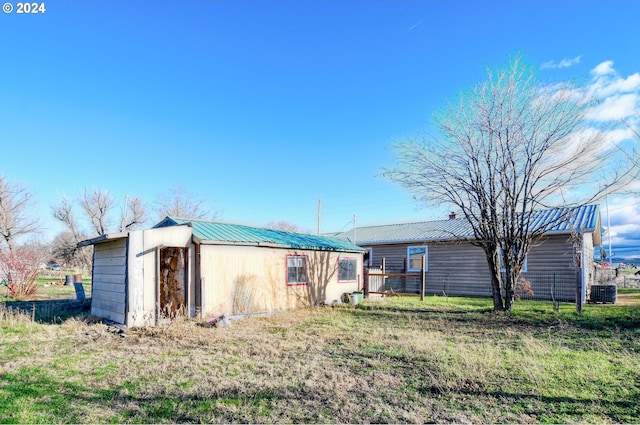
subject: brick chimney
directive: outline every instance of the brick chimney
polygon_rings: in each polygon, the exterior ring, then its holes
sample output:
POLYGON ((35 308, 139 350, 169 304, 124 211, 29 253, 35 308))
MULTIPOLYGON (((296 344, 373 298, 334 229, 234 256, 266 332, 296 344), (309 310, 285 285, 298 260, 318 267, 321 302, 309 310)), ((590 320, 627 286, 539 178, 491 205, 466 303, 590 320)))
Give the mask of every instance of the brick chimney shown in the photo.
POLYGON ((449 217, 450 220, 456 219, 457 218, 457 214, 454 212, 450 212, 449 217))

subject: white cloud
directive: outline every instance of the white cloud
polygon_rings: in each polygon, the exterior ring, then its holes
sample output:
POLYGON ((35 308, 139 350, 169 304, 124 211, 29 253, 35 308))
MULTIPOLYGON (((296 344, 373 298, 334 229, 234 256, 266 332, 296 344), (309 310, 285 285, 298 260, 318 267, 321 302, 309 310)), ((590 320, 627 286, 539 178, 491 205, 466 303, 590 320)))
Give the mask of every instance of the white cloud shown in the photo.
POLYGON ((632 130, 627 126, 622 127, 607 131, 607 142, 613 144, 617 145, 624 141, 632 139, 635 135, 632 130))
POLYGON ((608 248, 610 234, 613 252, 620 255, 624 252, 640 252, 640 197, 636 196, 613 196, 609 198, 608 209, 605 201, 600 204, 601 210, 602 225, 605 229, 610 222, 611 226, 605 234, 603 238, 603 245, 608 248), (607 216, 608 212, 611 215, 609 220, 607 216))
POLYGON ((603 122, 613 120, 628 120, 632 117, 636 117, 640 107, 640 73, 635 73, 624 78, 618 74, 614 67, 614 62, 610 60, 601 63, 591 70, 592 78, 588 85, 584 88, 584 92, 588 97, 596 100, 599 103, 591 109, 587 115, 588 119, 598 122, 603 122))
POLYGON ((557 63, 553 60, 545 62, 541 65, 541 69, 553 69, 566 68, 579 63, 581 59, 581 55, 574 58, 569 59, 565 58, 561 60, 561 61, 557 63))
POLYGON ((620 120, 634 115, 636 112, 640 103, 640 93, 628 93, 630 94, 614 95, 606 98, 596 106, 590 109, 587 118, 596 121, 620 120))
POLYGON ((620 78, 620 76, 615 73, 611 74, 605 75, 600 75, 594 78, 588 88, 591 95, 600 99, 612 95, 626 93, 638 92, 640 89, 640 73, 633 74, 626 78, 620 78))
POLYGON ((615 72, 613 68, 613 61, 609 60, 601 63, 594 68, 591 72, 595 77, 599 76, 611 74, 615 72))

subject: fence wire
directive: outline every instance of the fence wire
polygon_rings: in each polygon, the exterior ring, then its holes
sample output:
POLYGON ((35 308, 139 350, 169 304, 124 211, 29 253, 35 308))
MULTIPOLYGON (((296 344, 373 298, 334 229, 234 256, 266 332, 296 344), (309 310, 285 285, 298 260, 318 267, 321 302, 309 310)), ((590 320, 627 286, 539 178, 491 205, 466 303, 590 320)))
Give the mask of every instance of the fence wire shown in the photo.
MULTIPOLYGON (((563 302, 575 302, 579 273, 572 271, 564 272, 533 272, 521 274, 516 286, 516 297, 521 299, 544 300, 563 302)), ((492 293, 491 288, 491 275, 487 273, 470 273, 466 271, 452 272, 425 272, 425 295, 449 295, 490 297, 492 293)), ((370 272, 368 276, 369 280, 369 292, 375 293, 420 294, 420 288, 421 274, 384 274, 370 272)))

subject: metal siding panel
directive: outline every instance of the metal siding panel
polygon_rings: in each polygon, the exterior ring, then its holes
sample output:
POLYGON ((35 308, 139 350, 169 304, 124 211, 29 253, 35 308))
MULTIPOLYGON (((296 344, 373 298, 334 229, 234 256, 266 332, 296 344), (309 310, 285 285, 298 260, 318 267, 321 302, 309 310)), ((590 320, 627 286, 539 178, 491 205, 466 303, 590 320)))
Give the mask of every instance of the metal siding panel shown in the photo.
MULTIPOLYGON (((465 218, 451 219, 375 226, 357 227, 357 243, 362 246, 368 246, 380 244, 390 244, 424 242, 445 241, 459 239, 472 239, 474 236, 471 228, 465 218)), ((534 229, 550 225, 549 233, 557 233, 568 234, 573 229, 583 232, 595 229, 598 223, 599 211, 598 205, 587 205, 569 209, 562 208, 534 211, 532 225, 534 229), (571 215, 554 224, 553 223, 571 210, 571 215)), ((333 236, 347 240, 353 237, 353 230, 337 233, 333 236)))
MULTIPOLYGON (((126 297, 126 294, 123 292, 118 292, 100 291, 94 295, 92 293, 92 300, 96 300, 97 304, 103 301, 112 302, 118 305, 124 305, 126 297)), ((120 307, 117 311, 124 311, 120 307)))
POLYGON ((117 284, 107 283, 103 281, 99 281, 94 283, 93 292, 98 294, 102 292, 110 292, 125 293, 125 288, 124 284, 117 284))
POLYGON ((94 260, 94 267, 97 266, 125 266, 126 264, 126 257, 122 256, 117 256, 115 257, 102 257, 94 260))
POLYGON ((573 263, 573 248, 566 235, 558 235, 556 236, 548 236, 530 250, 528 257, 528 272, 548 272, 575 271, 576 267, 573 263))
POLYGON ((126 265, 110 266, 94 265, 94 273, 98 275, 106 275, 121 276, 125 276, 126 269, 126 265))
POLYGON ((108 304, 106 303, 98 305, 93 303, 92 300, 91 314, 98 317, 113 321, 118 324, 124 324, 125 318, 125 314, 118 311, 112 310, 113 306, 112 304, 108 304))
POLYGON ((115 284, 124 286, 125 282, 125 275, 110 275, 93 273, 93 284, 100 283, 104 283, 115 284))
POLYGON ((453 243, 435 243, 429 245, 428 270, 431 272, 438 272, 442 271, 453 272, 460 274, 488 273, 489 269, 484 251, 480 248, 465 242, 453 243))
POLYGON ((95 265, 104 262, 109 262, 113 259, 117 262, 123 262, 117 258, 126 256, 126 239, 123 238, 95 245, 94 254, 94 259, 92 291, 92 314, 124 325, 125 307, 125 266, 107 266, 95 265))

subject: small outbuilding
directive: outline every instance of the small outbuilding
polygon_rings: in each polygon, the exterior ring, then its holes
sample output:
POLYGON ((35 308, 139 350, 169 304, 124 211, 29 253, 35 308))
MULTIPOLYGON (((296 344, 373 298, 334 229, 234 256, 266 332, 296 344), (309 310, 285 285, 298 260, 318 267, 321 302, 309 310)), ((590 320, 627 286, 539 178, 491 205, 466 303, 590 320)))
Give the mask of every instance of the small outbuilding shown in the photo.
POLYGON ((92 302, 91 313, 96 316, 127 327, 152 325, 180 316, 202 318, 271 312, 340 301, 343 294, 356 291, 362 288, 363 249, 348 242, 336 238, 216 222, 167 217, 151 229, 104 235, 80 243, 79 246, 94 246, 92 273, 92 302))

